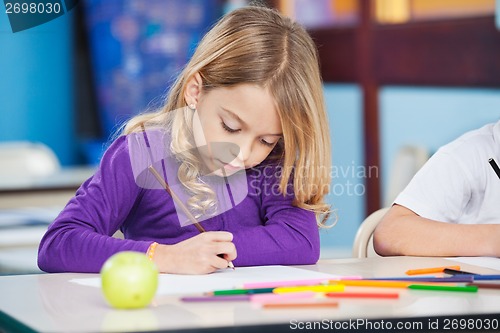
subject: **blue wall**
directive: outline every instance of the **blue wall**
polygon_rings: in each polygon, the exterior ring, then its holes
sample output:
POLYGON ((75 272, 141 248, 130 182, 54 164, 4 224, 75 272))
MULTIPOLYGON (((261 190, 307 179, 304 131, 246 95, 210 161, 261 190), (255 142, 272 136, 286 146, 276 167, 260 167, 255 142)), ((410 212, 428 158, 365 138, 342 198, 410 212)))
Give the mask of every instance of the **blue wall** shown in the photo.
POLYGON ((42 142, 52 148, 60 159, 62 165, 74 164, 77 160, 74 120, 72 64, 73 60, 72 47, 73 11, 49 22, 28 30, 12 33, 2 0, 0 7, 0 43, 2 50, 0 54, 0 142, 5 141, 27 140, 42 142))
POLYGON ((329 119, 333 150, 333 163, 331 192, 327 200, 335 210, 338 218, 337 224, 332 228, 320 231, 322 248, 350 248, 359 225, 364 218, 365 205, 364 200, 364 178, 359 176, 359 172, 364 170, 363 137, 363 130, 361 96, 361 91, 357 85, 348 85, 326 84, 324 90, 329 119))
POLYGON ((496 0, 496 25, 499 30, 500 30, 500 0, 496 0))
MULTIPOLYGON (((380 114, 381 168, 379 173, 383 195, 385 195, 391 164, 398 149, 405 144, 417 144, 426 148, 432 153, 440 147, 466 132, 488 123, 500 119, 500 89, 441 88, 431 87, 397 87, 387 86, 380 90, 380 114)), ((328 201, 337 212, 338 222, 335 227, 320 231, 323 256, 349 256, 355 234, 360 224, 365 219, 365 196, 363 192, 365 181, 363 175, 364 155, 361 92, 357 85, 346 85, 326 84, 324 90, 329 118, 333 149, 333 181, 328 201)))
MULTIPOLYGON (((6 15, 0 15, 0 44, 4 50, 0 54, 0 141, 27 140, 44 142, 54 150, 64 165, 75 164, 78 160, 78 149, 74 123, 72 30, 73 11, 63 16, 33 29, 13 34, 6 15)), ((398 148, 405 144, 420 144, 432 151, 463 133, 500 118, 500 89, 431 88, 411 87, 384 87, 380 93, 381 161, 381 182, 384 195, 392 161, 398 148)), ((359 225, 365 217, 365 176, 368 171, 364 170, 362 105, 361 92, 357 85, 325 84, 324 89, 330 124, 333 147, 333 164, 331 193, 327 199, 335 211, 338 218, 337 224, 333 228, 320 231, 322 248, 350 248, 359 225)), ((6 11, 1 1, 0 10, 6 11)))
POLYGON ((478 128, 489 122, 494 122, 500 119, 500 89, 439 88, 397 87, 384 87, 380 93, 381 167, 381 178, 383 194, 384 196, 392 162, 398 149, 405 144, 415 144, 427 148, 432 155, 439 147, 451 141, 467 131, 478 128))

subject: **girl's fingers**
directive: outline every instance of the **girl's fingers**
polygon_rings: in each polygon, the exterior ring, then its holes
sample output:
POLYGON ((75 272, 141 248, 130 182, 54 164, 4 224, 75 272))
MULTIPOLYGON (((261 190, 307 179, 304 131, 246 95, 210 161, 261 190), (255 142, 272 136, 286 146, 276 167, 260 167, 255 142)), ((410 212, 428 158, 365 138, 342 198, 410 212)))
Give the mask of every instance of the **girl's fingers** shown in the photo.
POLYGON ((229 232, 223 231, 211 231, 200 234, 199 236, 204 238, 210 241, 219 242, 231 242, 233 239, 233 234, 229 232))
POLYGON ((228 267, 228 260, 225 259, 218 256, 214 256, 214 258, 210 263, 214 268, 219 269, 224 269, 228 267))
POLYGON ((227 261, 231 261, 235 259, 236 259, 237 255, 236 248, 233 242, 220 242, 216 244, 216 254, 223 254, 223 256, 227 261))

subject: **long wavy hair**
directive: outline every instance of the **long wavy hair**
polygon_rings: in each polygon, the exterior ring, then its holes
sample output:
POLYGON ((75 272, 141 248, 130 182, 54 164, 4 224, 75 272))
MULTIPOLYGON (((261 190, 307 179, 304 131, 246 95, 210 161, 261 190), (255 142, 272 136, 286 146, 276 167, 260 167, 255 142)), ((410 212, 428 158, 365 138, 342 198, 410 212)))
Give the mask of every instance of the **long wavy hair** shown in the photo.
POLYGON ((135 116, 125 126, 123 134, 139 131, 142 125, 159 119, 172 118, 168 122, 172 132, 171 148, 177 156, 181 156, 183 162, 178 172, 179 179, 195 195, 189 205, 204 212, 213 205, 209 188, 197 180, 200 170, 199 160, 192 153, 195 146, 192 133, 193 112, 188 109, 184 97, 188 81, 197 73, 202 77, 203 91, 242 84, 254 84, 267 89, 273 96, 280 119, 283 132, 281 147, 278 151, 282 170, 280 182, 280 193, 285 193, 289 180, 293 178, 294 205, 315 212, 319 226, 325 226, 331 207, 323 200, 330 189, 331 146, 316 47, 311 38, 302 26, 272 9, 259 6, 248 6, 233 11, 224 16, 201 40, 194 54, 173 85, 163 107, 158 111, 135 116), (174 118, 166 116, 170 111, 182 109, 174 118))

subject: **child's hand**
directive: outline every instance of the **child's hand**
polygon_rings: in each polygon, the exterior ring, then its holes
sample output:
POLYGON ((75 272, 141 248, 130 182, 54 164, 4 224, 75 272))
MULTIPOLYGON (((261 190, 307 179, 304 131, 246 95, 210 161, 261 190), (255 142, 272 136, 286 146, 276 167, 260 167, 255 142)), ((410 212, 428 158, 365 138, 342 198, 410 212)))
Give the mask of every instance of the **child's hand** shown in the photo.
POLYGON ((232 242, 233 236, 231 233, 222 231, 215 231, 202 233, 196 236, 173 245, 163 245, 159 244, 155 252, 154 261, 161 273, 192 274, 204 274, 211 273, 219 269, 228 268, 228 261, 234 260, 237 256, 235 245, 232 242), (222 258, 217 255, 223 254, 222 258))

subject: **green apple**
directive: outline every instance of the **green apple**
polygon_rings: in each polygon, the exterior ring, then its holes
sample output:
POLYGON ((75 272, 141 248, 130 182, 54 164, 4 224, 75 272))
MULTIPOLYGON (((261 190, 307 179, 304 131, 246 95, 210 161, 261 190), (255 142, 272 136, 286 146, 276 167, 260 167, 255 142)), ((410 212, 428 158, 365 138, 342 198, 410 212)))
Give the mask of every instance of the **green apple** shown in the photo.
POLYGON ((123 251, 112 256, 105 262, 100 271, 102 291, 107 302, 113 307, 119 309, 130 309, 143 308, 149 305, 156 292, 158 285, 158 270, 155 264, 143 253, 130 251, 123 251))

